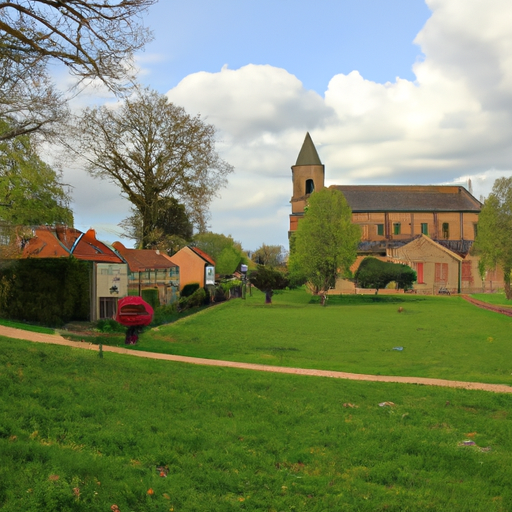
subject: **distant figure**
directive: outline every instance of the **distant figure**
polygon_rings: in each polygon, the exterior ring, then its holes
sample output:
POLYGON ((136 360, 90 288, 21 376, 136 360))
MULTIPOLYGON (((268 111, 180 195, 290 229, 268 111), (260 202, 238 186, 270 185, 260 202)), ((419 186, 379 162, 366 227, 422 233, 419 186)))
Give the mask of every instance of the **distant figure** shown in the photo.
POLYGON ((138 330, 137 326, 131 326, 127 328, 125 340, 125 344, 129 345, 133 345, 137 343, 138 339, 138 330))

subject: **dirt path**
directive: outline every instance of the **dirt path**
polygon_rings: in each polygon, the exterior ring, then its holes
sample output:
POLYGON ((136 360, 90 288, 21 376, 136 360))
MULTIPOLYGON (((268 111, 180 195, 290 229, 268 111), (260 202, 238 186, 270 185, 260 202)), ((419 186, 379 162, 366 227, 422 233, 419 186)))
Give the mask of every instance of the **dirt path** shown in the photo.
MULTIPOLYGON (((500 393, 512 393, 512 387, 507 385, 501 385, 414 377, 388 376, 358 374, 334 371, 293 368, 245 363, 172 355, 141 351, 136 351, 120 347, 103 346, 103 352, 110 352, 138 357, 210 366, 237 368, 249 370, 335 378, 364 381, 403 383, 489 391, 500 393)), ((88 350, 98 351, 98 345, 86 342, 76 342, 68 340, 58 335, 43 334, 7 327, 0 325, 0 335, 10 338, 65 346, 88 350)))
POLYGON ((461 295, 462 298, 472 304, 480 308, 484 309, 503 314, 508 316, 512 316, 512 308, 508 306, 495 305, 484 302, 471 297, 468 295, 461 295))

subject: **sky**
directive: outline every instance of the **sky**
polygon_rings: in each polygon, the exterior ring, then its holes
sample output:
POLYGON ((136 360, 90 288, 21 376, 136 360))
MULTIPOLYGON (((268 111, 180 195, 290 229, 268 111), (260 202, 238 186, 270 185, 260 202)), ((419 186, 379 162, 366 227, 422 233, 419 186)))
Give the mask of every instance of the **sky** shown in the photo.
MULTIPOLYGON (((152 30, 155 38, 137 58, 140 83, 168 96, 169 100, 216 127, 218 154, 236 169, 211 205, 210 231, 232 236, 247 250, 255 250, 263 243, 287 246, 292 188, 291 171, 308 131, 325 166, 326 184, 459 184, 467 187, 470 179, 473 193, 478 199, 488 195, 496 178, 512 175, 512 4, 509 0, 259 0, 186 0, 160 0, 144 18, 144 24, 152 30)), ((119 240, 119 223, 130 214, 130 204, 115 185, 89 177, 81 167, 64 165, 64 181, 72 186, 75 226, 83 230, 93 227, 102 241, 119 240)), ((75 106, 115 102, 114 98, 93 89, 75 99, 75 106)))

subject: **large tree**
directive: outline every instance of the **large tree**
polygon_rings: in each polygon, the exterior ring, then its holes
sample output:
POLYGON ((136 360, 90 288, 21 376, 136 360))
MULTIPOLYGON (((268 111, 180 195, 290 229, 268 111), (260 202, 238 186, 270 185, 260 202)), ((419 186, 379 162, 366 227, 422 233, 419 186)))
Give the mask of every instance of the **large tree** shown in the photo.
POLYGON ((185 206, 195 227, 200 231, 205 230, 209 204, 227 182, 226 177, 234 168, 220 158, 215 148, 215 127, 204 122, 199 116, 191 117, 183 109, 169 102, 166 96, 147 89, 141 89, 117 108, 99 107, 86 110, 78 125, 81 154, 88 160, 87 169, 93 176, 109 180, 117 185, 142 217, 142 246, 146 247, 150 242, 152 227, 157 223, 161 201, 172 197, 185 206))
POLYGON ((251 257, 252 261, 258 264, 270 266, 275 267, 279 267, 284 265, 286 257, 286 252, 283 246, 279 245, 267 245, 263 243, 257 250, 252 253, 251 257))
POLYGON ((239 265, 248 263, 248 259, 246 254, 243 250, 241 244, 233 239, 230 235, 226 235, 209 232, 195 234, 193 241, 193 245, 200 249, 210 256, 216 262, 216 273, 223 275, 229 275, 235 272, 239 265))
POLYGON ((474 245, 473 250, 480 258, 480 268, 482 273, 498 266, 502 269, 504 276, 504 286, 507 299, 512 299, 511 279, 512 265, 512 178, 500 178, 495 181, 491 194, 485 201, 480 214, 477 227, 477 234, 474 245))
POLYGON ((21 225, 29 226, 47 224, 60 224, 73 225, 73 214, 69 207, 69 192, 60 180, 62 176, 41 160, 28 135, 23 135, 12 139, 0 142, 0 219, 6 225, 14 226, 21 225))
MULTIPOLYGON (((56 90, 47 73, 45 64, 42 59, 20 56, 19 60, 0 59, 0 120, 5 121, 0 124, 0 141, 10 139, 23 134, 36 133, 50 139, 58 132, 58 128, 68 119, 68 109, 64 96, 56 90)), ((0 39, 0 48, 3 43, 0 39)))
MULTIPOLYGON (((193 234, 193 226, 188 217, 185 207, 172 197, 167 197, 158 201, 157 207, 158 211, 154 224, 151 228, 149 245, 155 248, 166 251, 171 255, 181 248, 187 245, 191 242, 193 234)), ((121 222, 120 225, 125 231, 124 236, 135 241, 136 247, 143 248, 142 233, 142 216, 137 210, 132 208, 132 215, 121 222)))
POLYGON ((142 16, 156 0, 103 0, 97 3, 86 0, 12 0, 0 2, 0 117, 9 120, 8 131, 0 132, 0 139, 11 138, 24 133, 38 132, 53 133, 53 126, 61 121, 66 112, 64 99, 55 89, 48 76, 47 67, 53 63, 61 63, 82 82, 98 79, 115 93, 122 93, 133 81, 135 72, 131 63, 134 52, 139 51, 151 37, 150 32, 142 26, 142 16))
POLYGON ((357 249, 361 234, 359 226, 352 224, 352 214, 349 206, 342 193, 334 189, 326 188, 311 194, 304 216, 300 221, 291 246, 289 265, 292 275, 302 274, 310 284, 314 293, 324 295, 328 289, 334 287, 337 278, 340 274, 348 272, 357 255, 357 249))

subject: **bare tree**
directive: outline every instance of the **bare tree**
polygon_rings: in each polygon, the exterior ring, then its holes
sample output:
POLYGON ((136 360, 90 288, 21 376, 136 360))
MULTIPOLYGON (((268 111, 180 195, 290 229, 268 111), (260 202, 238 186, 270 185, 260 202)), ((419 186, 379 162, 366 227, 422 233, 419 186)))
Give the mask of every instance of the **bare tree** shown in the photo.
POLYGON ((99 78, 113 93, 121 94, 131 86, 135 72, 131 62, 133 54, 142 48, 152 35, 143 26, 141 16, 156 0, 12 0, 0 2, 0 117, 8 121, 9 131, 0 132, 0 139, 4 140, 22 134, 37 132, 51 134, 53 125, 62 121, 67 112, 65 99, 56 91, 47 74, 48 65, 53 62, 59 62, 65 65, 70 72, 79 79, 78 84, 99 78))
POLYGON ((150 32, 141 25, 141 15, 157 0, 8 0, 0 3, 0 33, 11 43, 0 48, 0 58, 12 58, 12 55, 36 55, 43 58, 56 60, 64 63, 73 74, 83 79, 99 78, 114 92, 122 91, 130 77, 127 62, 135 52, 141 49, 150 37, 150 32))
POLYGON ((146 247, 150 242, 150 234, 157 221, 163 199, 172 197, 185 206, 190 219, 199 232, 205 229, 209 204, 220 188, 227 184, 227 175, 233 171, 233 167, 220 158, 215 149, 215 127, 203 122, 200 116, 190 117, 184 109, 169 102, 167 97, 149 89, 141 89, 137 94, 121 103, 118 108, 108 108, 104 106, 86 110, 78 122, 77 133, 79 144, 78 153, 87 159, 87 168, 91 175, 108 180, 117 184, 142 217, 142 246, 146 247))
POLYGON ((46 72, 45 64, 41 58, 27 59, 19 61, 0 58, 0 119, 4 121, 0 125, 0 141, 8 140, 21 135, 31 134, 36 132, 48 139, 55 135, 57 127, 68 118, 68 110, 65 99, 62 94, 56 91, 46 72), (26 61, 30 59, 30 66, 26 61))

